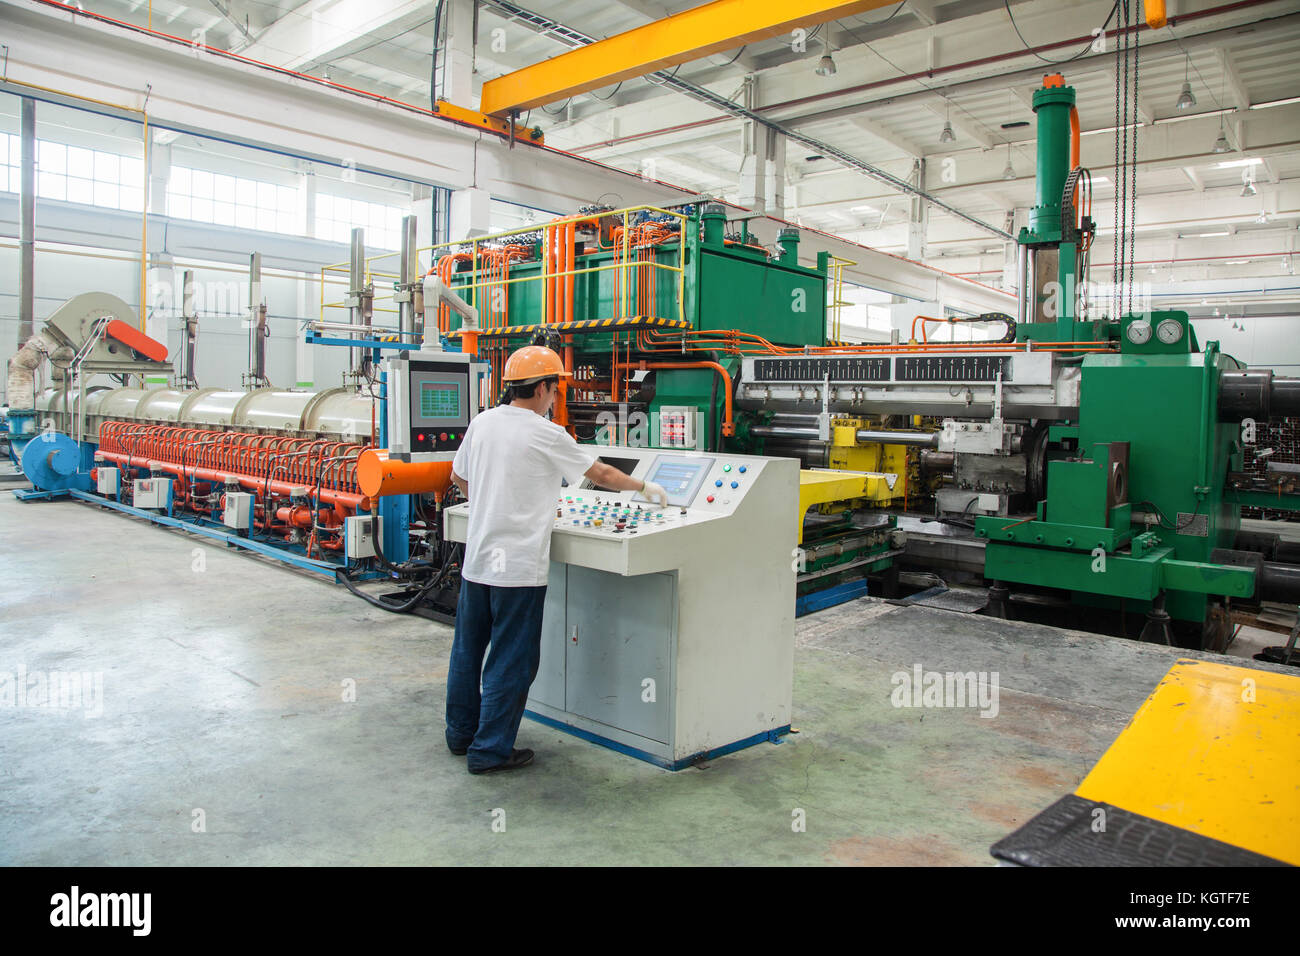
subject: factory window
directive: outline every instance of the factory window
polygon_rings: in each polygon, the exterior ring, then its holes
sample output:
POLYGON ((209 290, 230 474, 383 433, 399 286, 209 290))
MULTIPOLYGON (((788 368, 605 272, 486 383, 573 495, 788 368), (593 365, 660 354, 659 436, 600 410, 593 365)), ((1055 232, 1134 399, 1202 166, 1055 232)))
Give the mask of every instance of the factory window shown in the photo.
POLYGON ((298 206, 298 190, 293 187, 237 177, 181 166, 171 166, 167 191, 167 214, 172 217, 246 229, 289 234, 302 234, 303 228, 298 206))
POLYGON ((406 212, 403 208, 322 193, 318 193, 316 203, 315 238, 340 243, 351 243, 351 229, 358 227, 365 229, 364 240, 367 249, 400 250, 401 223, 406 212))
MULTIPOLYGON (((129 211, 141 211, 143 204, 143 164, 139 158, 44 140, 37 140, 36 195, 41 198, 79 203, 129 211)), ((18 135, 5 134, 6 176, 0 178, 0 185, 15 193, 20 190, 21 142, 18 135)))

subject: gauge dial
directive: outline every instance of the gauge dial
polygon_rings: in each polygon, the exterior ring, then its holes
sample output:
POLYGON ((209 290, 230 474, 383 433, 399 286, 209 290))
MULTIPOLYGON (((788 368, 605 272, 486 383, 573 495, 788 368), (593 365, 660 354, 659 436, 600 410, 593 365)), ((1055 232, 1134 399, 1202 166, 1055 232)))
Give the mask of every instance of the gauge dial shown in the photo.
POLYGON ((1176 343, 1182 338, 1183 332, 1183 327, 1181 323, 1174 319, 1165 319, 1158 324, 1156 328, 1156 334, 1162 344, 1171 345, 1176 343))
POLYGON ((1139 319, 1132 322, 1128 325, 1126 334, 1128 339, 1132 344, 1139 345, 1145 344, 1150 341, 1152 334, 1152 326, 1148 321, 1139 319))

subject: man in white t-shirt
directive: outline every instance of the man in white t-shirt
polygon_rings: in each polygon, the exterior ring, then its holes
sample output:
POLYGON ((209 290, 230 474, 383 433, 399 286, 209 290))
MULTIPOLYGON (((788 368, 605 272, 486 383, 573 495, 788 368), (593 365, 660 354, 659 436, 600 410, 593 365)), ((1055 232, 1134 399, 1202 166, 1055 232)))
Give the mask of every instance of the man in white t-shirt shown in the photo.
POLYGON ((616 491, 637 491, 663 507, 668 495, 659 485, 634 479, 618 469, 597 461, 596 456, 547 418, 561 387, 564 365, 553 349, 530 345, 511 354, 502 376, 506 391, 501 404, 478 415, 468 429, 453 462, 452 479, 470 503, 467 538, 448 678, 446 742, 454 755, 468 754, 468 771, 477 774, 516 769, 532 762, 533 750, 513 748, 529 690, 538 670, 543 609, 549 566, 550 538, 562 476, 575 486, 584 475, 597 485, 616 491))

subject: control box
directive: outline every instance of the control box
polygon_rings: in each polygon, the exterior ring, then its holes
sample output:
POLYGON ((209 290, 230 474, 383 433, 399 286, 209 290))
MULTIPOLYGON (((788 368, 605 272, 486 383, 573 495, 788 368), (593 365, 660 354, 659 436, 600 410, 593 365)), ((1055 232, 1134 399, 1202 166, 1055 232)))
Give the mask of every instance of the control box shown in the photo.
POLYGON ((165 510, 170 507, 171 497, 171 479, 153 477, 146 479, 138 479, 133 482, 133 503, 136 508, 165 510))
POLYGON ((251 531, 254 495, 246 492, 228 492, 225 496, 225 503, 223 513, 223 522, 226 527, 241 531, 251 531))
POLYGON ((113 467, 105 467, 101 465, 97 469, 97 490, 99 494, 115 498, 118 496, 120 484, 120 469, 113 467))
POLYGON ((357 515, 344 519, 345 556, 352 561, 376 556, 374 541, 374 530, 376 526, 382 535, 383 518, 367 515, 357 515))
MULTIPOLYGON (((669 506, 661 508, 635 492, 614 492, 584 483, 558 489, 551 541, 549 579, 544 608, 540 667, 526 706, 530 716, 669 769, 679 769, 698 759, 776 738, 790 727, 793 681, 795 576, 791 563, 796 550, 799 461, 791 459, 616 446, 590 446, 602 461, 638 479, 656 482, 668 492, 669 506)), ((465 542, 473 495, 468 502, 445 509, 445 539, 465 542)))
POLYGON ((420 350, 387 359, 388 456, 393 460, 407 462, 451 461, 462 442, 470 422, 480 409, 479 380, 486 365, 474 362, 468 353, 420 350))
POLYGON ((696 419, 702 415, 694 406, 663 406, 659 413, 659 445, 664 448, 685 449, 697 449, 696 428, 696 419))

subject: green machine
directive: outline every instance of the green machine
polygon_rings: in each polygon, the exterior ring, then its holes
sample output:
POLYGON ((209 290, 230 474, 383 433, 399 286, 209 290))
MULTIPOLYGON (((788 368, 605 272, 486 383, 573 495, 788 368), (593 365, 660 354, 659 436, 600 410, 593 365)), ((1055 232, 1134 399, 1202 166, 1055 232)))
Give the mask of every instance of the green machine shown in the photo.
POLYGON ((1070 344, 1078 349, 1057 356, 1056 362, 1079 364, 1077 418, 1049 426, 1044 445, 1045 494, 1030 517, 982 516, 975 520, 974 536, 985 541, 984 576, 993 582, 991 608, 1005 614, 1012 583, 1068 591, 1074 604, 1146 613, 1143 639, 1170 641, 1174 629, 1184 632, 1183 643, 1222 648, 1229 634, 1229 603, 1298 599, 1291 565, 1272 561, 1278 543, 1240 534, 1240 506, 1248 504, 1300 511, 1293 470, 1284 466, 1259 477, 1242 473, 1243 449, 1262 422, 1299 413, 1295 380, 1275 378, 1269 370, 1249 370, 1210 341, 1202 349, 1185 312, 1124 313, 1118 322, 1088 320, 1088 253, 1093 233, 1088 172, 1078 166, 1078 127, 1073 90, 1053 74, 1033 96, 1038 125, 1037 201, 1019 238, 1021 289, 1017 341, 1044 346, 1070 344))
MULTIPOLYGON (((1203 647, 1223 642, 1225 600, 1291 599, 1286 569, 1268 567, 1263 553, 1239 547, 1239 507, 1261 492, 1241 470, 1244 439, 1257 421, 1298 412, 1292 381, 1249 370, 1210 343, 1201 349, 1184 312, 1158 312, 1123 319, 1119 352, 1087 356, 1082 363, 1078 423, 1054 426, 1050 437, 1057 456, 1046 461, 1046 495, 1030 519, 983 516, 976 520, 975 536, 986 540, 984 575, 995 582, 994 601, 1006 598, 1005 581, 1070 591, 1074 603, 1147 612, 1147 639, 1167 638, 1170 619, 1200 625, 1203 647)), ((1300 497, 1283 493, 1274 480, 1270 506, 1300 511, 1300 497)))
MULTIPOLYGON (((480 309, 479 353, 490 360, 536 340, 557 348, 575 373, 575 397, 564 411, 580 441, 624 441, 631 430, 644 428, 641 439, 651 446, 722 450, 736 431, 735 421, 725 418, 742 347, 825 345, 828 255, 822 252, 812 267, 799 264, 797 229, 782 229, 771 250, 749 231, 748 218, 730 222, 724 205, 710 204, 624 210, 589 207, 537 230, 484 237, 445 257, 448 283, 480 309)), ((453 312, 448 321, 449 339, 457 338, 461 320, 453 312)))

